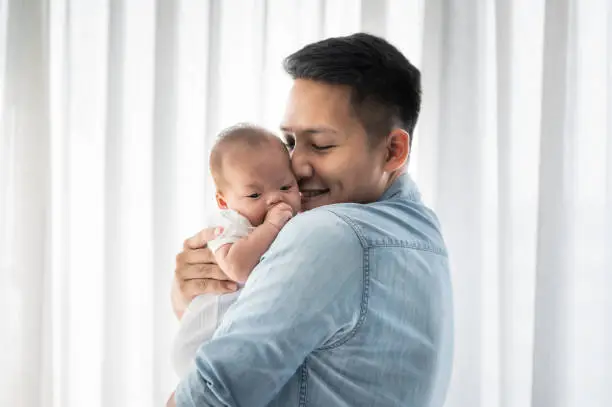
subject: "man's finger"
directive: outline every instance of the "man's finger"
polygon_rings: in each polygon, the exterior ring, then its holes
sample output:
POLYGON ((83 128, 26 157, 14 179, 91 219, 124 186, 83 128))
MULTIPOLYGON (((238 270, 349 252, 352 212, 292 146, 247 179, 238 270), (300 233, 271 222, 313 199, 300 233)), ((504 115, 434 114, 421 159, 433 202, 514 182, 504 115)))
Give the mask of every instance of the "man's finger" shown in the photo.
POLYGON ((179 281, 183 280, 202 279, 223 280, 227 280, 228 278, 218 266, 214 264, 195 264, 191 265, 187 265, 182 268, 178 268, 175 272, 176 277, 179 281))
POLYGON ((188 250, 182 253, 181 259, 184 263, 193 265, 194 264, 216 264, 216 261, 212 252, 207 248, 200 249, 188 250))
POLYGON ((213 240, 216 235, 216 228, 211 227, 204 229, 184 242, 184 248, 189 249, 197 249, 204 248, 207 242, 213 240))
POLYGON ((185 297, 186 296, 189 301, 199 295, 206 294, 219 294, 235 292, 238 288, 237 284, 233 281, 227 280, 196 279, 195 279, 183 281, 181 291, 185 297))

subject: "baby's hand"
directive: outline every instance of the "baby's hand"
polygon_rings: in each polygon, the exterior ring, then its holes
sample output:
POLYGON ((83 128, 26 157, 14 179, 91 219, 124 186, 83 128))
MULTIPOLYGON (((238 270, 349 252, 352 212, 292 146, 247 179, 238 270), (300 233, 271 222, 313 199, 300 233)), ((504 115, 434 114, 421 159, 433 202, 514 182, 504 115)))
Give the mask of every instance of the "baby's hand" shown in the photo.
POLYGON ((293 216, 293 211, 289 204, 282 202, 275 205, 268 211, 266 215, 265 222, 269 222, 280 230, 293 216))

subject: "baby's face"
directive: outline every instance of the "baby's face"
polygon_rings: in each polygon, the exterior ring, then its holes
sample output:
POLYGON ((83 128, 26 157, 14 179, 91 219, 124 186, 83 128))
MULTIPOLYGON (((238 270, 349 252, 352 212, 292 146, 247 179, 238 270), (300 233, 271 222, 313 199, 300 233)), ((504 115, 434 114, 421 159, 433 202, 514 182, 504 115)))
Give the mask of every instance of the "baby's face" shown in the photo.
POLYGON ((218 197, 219 206, 223 207, 222 203, 225 202, 228 208, 235 210, 247 218, 254 227, 262 224, 269 209, 282 201, 292 207, 294 215, 299 212, 301 199, 295 177, 292 172, 288 154, 277 146, 264 147, 252 150, 245 148, 238 148, 232 151, 224 158, 223 173, 225 184, 223 191, 218 197))

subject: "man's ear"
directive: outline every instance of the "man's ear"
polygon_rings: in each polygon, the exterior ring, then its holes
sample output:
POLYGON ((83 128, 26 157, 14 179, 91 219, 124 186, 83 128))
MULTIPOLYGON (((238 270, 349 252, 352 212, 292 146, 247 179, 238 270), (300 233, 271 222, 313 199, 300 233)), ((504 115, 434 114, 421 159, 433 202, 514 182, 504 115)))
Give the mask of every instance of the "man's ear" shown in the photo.
POLYGON ((410 145, 411 136, 405 130, 398 128, 394 128, 389 134, 386 139, 386 159, 384 165, 384 171, 389 172, 393 172, 399 170, 407 163, 411 148, 410 145))
POLYGON ((220 209, 227 209, 228 207, 224 197, 223 196, 218 190, 216 193, 216 201, 219 208, 220 209))

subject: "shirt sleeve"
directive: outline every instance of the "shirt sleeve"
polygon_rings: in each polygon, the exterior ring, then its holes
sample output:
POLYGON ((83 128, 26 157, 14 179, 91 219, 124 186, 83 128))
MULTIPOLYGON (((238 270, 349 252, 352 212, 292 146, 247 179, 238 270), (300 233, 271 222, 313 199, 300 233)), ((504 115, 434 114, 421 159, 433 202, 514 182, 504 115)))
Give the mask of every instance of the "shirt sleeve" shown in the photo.
POLYGON ((236 292, 219 295, 205 294, 194 298, 186 310, 180 322, 179 329, 173 341, 172 358, 173 365, 178 377, 182 377, 189 372, 194 365, 194 361, 196 353, 200 345, 211 338, 218 327, 229 306, 235 302, 241 291, 236 292))
POLYGON ((178 385, 175 396, 178 407, 225 406, 243 406, 254 407, 268 405, 299 368, 309 354, 319 348, 332 345, 347 338, 354 330, 359 320, 364 283, 364 251, 359 239, 351 227, 343 219, 322 207, 297 216, 287 224, 249 278, 238 300, 230 309, 212 339, 200 347, 196 356, 196 367, 178 385))

